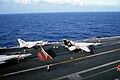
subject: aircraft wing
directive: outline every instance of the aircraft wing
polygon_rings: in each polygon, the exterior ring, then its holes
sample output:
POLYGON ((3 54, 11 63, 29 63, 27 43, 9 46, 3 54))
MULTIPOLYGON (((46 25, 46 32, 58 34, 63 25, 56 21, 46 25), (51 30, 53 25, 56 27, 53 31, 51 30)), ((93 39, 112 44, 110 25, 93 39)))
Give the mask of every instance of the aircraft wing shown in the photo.
POLYGON ((40 41, 42 42, 38 41, 40 42, 27 42, 26 46, 25 47, 31 48, 35 46, 47 44, 47 42, 40 41))
POLYGON ((37 45, 37 42, 26 42, 25 46, 23 47, 31 48, 37 45))
POLYGON ((31 48, 33 47, 37 44, 34 43, 32 44, 30 44, 26 47, 31 48))
POLYGON ((4 55, 0 55, 0 64, 6 63, 6 61, 16 58, 18 57, 15 55, 9 55, 11 56, 4 55))
POLYGON ((8 61, 12 59, 18 59, 16 58, 23 59, 28 56, 33 55, 31 54, 22 54, 20 55, 0 55, 0 64, 6 63, 6 61, 8 61))
POLYGON ((80 50, 81 49, 85 51, 88 52, 92 51, 86 46, 80 46, 80 50))

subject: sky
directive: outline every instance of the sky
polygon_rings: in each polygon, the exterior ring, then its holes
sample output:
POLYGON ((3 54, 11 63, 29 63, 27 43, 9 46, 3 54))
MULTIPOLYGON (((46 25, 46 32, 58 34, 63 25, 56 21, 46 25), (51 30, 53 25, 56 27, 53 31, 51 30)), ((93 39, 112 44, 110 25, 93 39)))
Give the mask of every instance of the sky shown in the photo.
POLYGON ((114 11, 120 11, 120 0, 0 0, 0 14, 4 14, 19 13, 44 13, 59 12, 106 12, 111 11, 109 12, 114 11))

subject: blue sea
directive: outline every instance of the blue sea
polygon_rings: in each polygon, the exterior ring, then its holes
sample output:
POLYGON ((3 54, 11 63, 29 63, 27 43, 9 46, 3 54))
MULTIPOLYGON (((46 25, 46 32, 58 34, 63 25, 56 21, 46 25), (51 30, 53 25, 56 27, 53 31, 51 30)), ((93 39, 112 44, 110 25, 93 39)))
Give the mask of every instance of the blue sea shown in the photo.
POLYGON ((17 41, 18 38, 20 38, 24 40, 29 41, 43 40, 51 42, 54 41, 62 41, 63 39, 78 40, 88 39, 89 38, 98 36, 101 37, 120 36, 120 12, 77 12, 75 13, 39 13, 21 14, 0 14, 0 47, 4 47, 17 46, 19 45, 17 41))

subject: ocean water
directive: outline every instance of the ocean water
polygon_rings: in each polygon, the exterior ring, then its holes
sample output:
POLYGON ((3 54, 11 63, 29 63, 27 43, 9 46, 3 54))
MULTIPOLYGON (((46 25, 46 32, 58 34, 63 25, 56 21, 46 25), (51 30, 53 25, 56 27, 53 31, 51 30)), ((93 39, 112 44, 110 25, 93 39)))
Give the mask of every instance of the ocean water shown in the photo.
POLYGON ((78 13, 42 13, 24 14, 1 14, 0 17, 0 47, 4 47, 17 46, 18 44, 17 39, 19 38, 23 39, 27 41, 30 41, 43 40, 51 42, 54 41, 61 41, 64 39, 76 40, 80 40, 89 38, 97 36, 101 37, 120 36, 120 12, 82 12, 78 13))

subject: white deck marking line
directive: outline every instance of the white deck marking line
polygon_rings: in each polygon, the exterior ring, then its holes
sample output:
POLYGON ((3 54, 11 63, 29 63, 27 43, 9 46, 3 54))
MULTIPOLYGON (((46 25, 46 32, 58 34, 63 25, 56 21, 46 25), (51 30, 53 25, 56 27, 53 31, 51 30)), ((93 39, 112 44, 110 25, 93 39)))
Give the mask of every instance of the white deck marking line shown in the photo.
POLYGON ((24 70, 14 72, 1 75, 0 76, 1 77, 3 77, 16 74, 26 72, 35 70, 47 67, 49 65, 44 65, 46 66, 43 66, 32 68, 24 70))
POLYGON ((118 67, 113 67, 115 68, 108 69, 104 71, 102 71, 98 73, 88 76, 82 79, 85 79, 96 76, 103 73, 116 69, 118 67))
MULTIPOLYGON (((120 50, 120 48, 118 49, 113 50, 100 53, 99 53, 92 55, 84 57, 76 58, 72 60, 68 60, 56 63, 50 64, 49 65, 50 66, 55 66, 56 65, 65 63, 78 60, 87 58, 96 56, 108 53, 120 50)), ((1 75, 0 76, 1 77, 9 76, 12 75, 21 73, 35 70, 47 67, 48 65, 45 65, 43 66, 37 67, 23 70, 14 72, 1 75)))
POLYGON ((99 53, 92 55, 86 57, 92 57, 104 54, 114 52, 120 50, 120 48, 116 49, 104 52, 99 53))
MULTIPOLYGON (((78 74, 79 75, 80 74, 88 72, 94 70, 120 62, 120 60, 115 61, 78 72, 81 72, 73 73, 73 74, 78 74)), ((62 78, 65 78, 68 77, 69 75, 67 75, 56 79, 62 79, 62 78)), ((71 74, 70 75, 71 75, 71 74)))
POLYGON ((67 77, 71 80, 80 80, 84 79, 80 76, 76 74, 72 74, 67 77))
POLYGON ((91 71, 97 69, 107 66, 120 62, 120 60, 116 60, 118 61, 115 61, 105 64, 98 66, 85 70, 78 72, 78 74, 79 74, 91 71))

